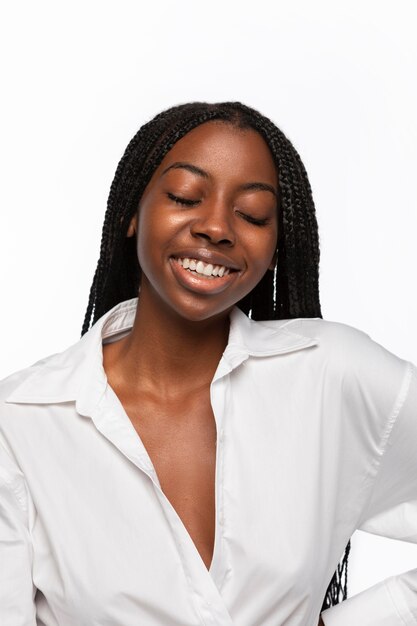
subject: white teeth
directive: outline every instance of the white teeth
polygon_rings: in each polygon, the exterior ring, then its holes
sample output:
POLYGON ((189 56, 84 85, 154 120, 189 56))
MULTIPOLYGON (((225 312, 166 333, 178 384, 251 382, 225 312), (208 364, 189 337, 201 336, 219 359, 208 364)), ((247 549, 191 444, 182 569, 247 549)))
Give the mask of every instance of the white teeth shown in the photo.
POLYGON ((194 259, 186 258, 178 258, 177 260, 180 265, 185 269, 187 269, 209 278, 217 277, 221 277, 226 275, 230 273, 230 269, 223 266, 214 265, 210 263, 204 263, 203 261, 194 259))
POLYGON ((202 261, 198 261, 195 270, 196 268, 197 273, 202 274, 204 274, 204 267, 205 267, 203 262, 202 261))

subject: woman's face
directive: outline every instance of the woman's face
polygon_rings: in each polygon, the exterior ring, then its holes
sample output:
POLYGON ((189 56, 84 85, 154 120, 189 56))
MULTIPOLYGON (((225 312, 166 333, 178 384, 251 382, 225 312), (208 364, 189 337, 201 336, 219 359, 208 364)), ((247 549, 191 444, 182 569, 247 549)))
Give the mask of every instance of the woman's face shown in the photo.
POLYGON ((251 129, 241 130, 222 122, 209 122, 196 127, 175 144, 154 173, 140 201, 138 215, 134 217, 129 228, 128 237, 137 232, 137 253, 142 272, 140 298, 159 306, 168 307, 171 312, 191 321, 199 321, 227 314, 236 303, 251 291, 273 265, 277 241, 277 200, 278 182, 276 168, 267 144, 259 134, 251 129))

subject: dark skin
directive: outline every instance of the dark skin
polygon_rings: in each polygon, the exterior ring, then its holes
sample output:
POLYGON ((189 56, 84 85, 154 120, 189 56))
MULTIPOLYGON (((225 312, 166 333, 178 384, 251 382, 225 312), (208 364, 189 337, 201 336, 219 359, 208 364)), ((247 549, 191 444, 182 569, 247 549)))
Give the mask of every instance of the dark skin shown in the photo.
POLYGON ((206 567, 210 567, 214 549, 215 514, 216 426, 210 399, 210 385, 228 339, 229 314, 235 303, 252 290, 266 272, 274 268, 277 237, 277 201, 278 179, 275 165, 264 139, 253 130, 241 130, 220 122, 209 122, 194 129, 173 146, 153 175, 140 201, 137 215, 131 221, 127 235, 136 237, 138 258, 142 271, 139 302, 132 330, 127 337, 103 347, 103 363, 108 380, 149 453, 163 491, 183 522, 206 567), (178 260, 187 258, 228 269, 222 277, 209 278, 184 268, 178 260), (178 202, 175 198, 185 198, 189 203, 178 202))

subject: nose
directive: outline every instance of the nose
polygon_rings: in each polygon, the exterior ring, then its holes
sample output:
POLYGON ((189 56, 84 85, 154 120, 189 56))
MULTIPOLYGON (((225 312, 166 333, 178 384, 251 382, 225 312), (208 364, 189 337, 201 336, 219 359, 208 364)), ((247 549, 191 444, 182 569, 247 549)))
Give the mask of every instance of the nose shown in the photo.
POLYGON ((234 245, 235 241, 235 234, 233 230, 231 208, 225 201, 219 201, 217 202, 206 202, 204 207, 200 207, 199 213, 193 221, 190 229, 193 237, 200 238, 211 242, 217 245, 222 245, 226 247, 230 247, 234 245))

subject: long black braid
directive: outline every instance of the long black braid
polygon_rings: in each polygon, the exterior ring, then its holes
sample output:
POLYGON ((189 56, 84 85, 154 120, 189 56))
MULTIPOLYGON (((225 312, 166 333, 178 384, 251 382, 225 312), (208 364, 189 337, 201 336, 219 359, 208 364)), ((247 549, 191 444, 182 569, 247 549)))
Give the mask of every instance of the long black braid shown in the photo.
MULTIPOLYGON (((135 238, 126 237, 128 226, 138 209, 140 199, 155 170, 175 143, 194 128, 206 122, 220 120, 242 129, 250 128, 255 130, 265 139, 275 162, 279 177, 279 194, 277 260, 277 271, 267 273, 253 290, 237 304, 252 319, 287 319, 299 317, 322 317, 319 296, 319 236, 312 193, 306 171, 299 155, 291 143, 272 121, 255 110, 238 102, 211 103, 193 102, 172 107, 162 112, 141 127, 128 145, 119 163, 111 186, 103 228, 99 259, 93 280, 82 330, 82 335, 104 314, 119 302, 136 297, 139 289, 141 270, 137 259, 135 238)), ((349 540, 343 557, 332 578, 325 595, 322 611, 347 598, 347 567, 350 544, 349 540)))

